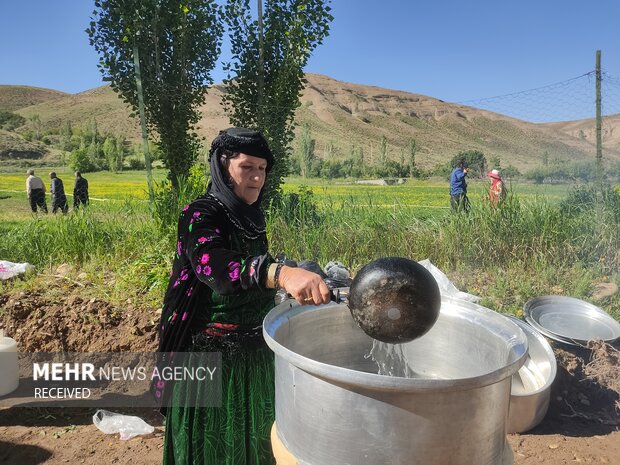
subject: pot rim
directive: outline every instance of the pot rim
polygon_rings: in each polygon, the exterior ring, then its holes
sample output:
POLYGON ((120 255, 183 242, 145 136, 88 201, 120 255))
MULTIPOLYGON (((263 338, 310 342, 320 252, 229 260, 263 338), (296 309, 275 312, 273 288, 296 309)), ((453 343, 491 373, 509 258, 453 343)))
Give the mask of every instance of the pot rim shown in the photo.
POLYGON ((443 296, 441 312, 462 316, 468 314, 478 321, 485 318, 496 334, 505 335, 512 361, 500 369, 478 376, 466 378, 438 379, 426 379, 394 377, 364 372, 316 361, 292 351, 275 340, 273 334, 278 327, 291 316, 306 312, 318 311, 332 305, 344 305, 333 302, 321 306, 297 305, 291 300, 285 301, 272 309, 266 316, 263 323, 263 335, 267 344, 274 353, 301 370, 332 383, 378 391, 418 392, 423 391, 443 392, 468 390, 491 385, 511 377, 525 362, 528 351, 528 343, 526 334, 516 323, 485 307, 460 299, 443 296))
POLYGON ((549 390, 557 375, 557 361, 555 355, 551 346, 544 336, 538 330, 522 320, 511 315, 506 315, 506 317, 513 321, 526 333, 526 337, 530 335, 535 338, 537 342, 541 345, 550 363, 550 370, 548 378, 543 386, 536 390, 523 393, 511 393, 511 397, 528 397, 535 396, 549 390))

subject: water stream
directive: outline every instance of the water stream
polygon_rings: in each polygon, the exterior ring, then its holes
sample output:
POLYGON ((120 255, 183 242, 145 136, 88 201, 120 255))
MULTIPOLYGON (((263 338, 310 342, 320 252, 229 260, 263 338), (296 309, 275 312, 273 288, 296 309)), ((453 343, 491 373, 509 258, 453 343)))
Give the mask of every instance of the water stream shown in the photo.
POLYGON ((382 342, 377 340, 373 340, 373 346, 369 353, 365 355, 366 359, 371 358, 378 365, 378 374, 386 376, 410 378, 420 378, 425 376, 418 374, 412 369, 411 364, 407 357, 403 348, 404 344, 394 344, 382 342))

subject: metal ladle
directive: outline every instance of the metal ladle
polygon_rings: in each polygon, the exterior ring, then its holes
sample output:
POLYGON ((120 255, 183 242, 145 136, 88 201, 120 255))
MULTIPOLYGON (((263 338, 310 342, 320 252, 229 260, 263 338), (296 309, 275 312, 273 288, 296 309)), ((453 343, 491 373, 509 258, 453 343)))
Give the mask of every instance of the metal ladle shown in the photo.
POLYGON ((438 318, 441 304, 439 286, 430 272, 413 260, 400 257, 388 257, 379 259, 364 266, 354 277, 348 295, 348 306, 353 318, 363 331, 373 338, 383 342, 394 343, 405 343, 420 337, 430 330, 438 318))

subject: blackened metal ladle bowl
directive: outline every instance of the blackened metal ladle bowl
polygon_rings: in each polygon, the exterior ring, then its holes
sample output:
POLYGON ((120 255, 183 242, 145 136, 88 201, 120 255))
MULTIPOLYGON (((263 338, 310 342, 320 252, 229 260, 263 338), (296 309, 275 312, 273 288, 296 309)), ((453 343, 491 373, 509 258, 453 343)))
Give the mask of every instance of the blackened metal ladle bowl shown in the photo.
POLYGON ((385 257, 367 264, 355 275, 347 296, 348 304, 352 317, 364 332, 373 338, 386 343, 405 343, 421 337, 431 329, 437 320, 441 305, 439 286, 430 272, 415 261, 400 257, 385 257))

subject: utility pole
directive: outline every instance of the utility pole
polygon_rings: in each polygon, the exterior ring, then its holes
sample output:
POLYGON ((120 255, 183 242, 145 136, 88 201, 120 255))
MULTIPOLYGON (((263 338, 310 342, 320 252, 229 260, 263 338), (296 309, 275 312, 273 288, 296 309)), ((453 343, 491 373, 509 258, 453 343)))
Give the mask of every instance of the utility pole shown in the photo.
POLYGON ((596 54, 596 162, 599 169, 599 173, 603 171, 601 169, 602 159, 602 127, 601 104, 601 51, 597 49, 596 54))
POLYGON ((258 31, 259 37, 259 46, 258 69, 258 112, 260 116, 266 113, 262 111, 263 96, 264 82, 264 46, 263 39, 264 41, 263 27, 262 0, 257 0, 258 31))
POLYGON ((151 160, 148 143, 148 134, 146 124, 144 106, 139 57, 139 52, 137 42, 134 40, 134 46, 133 53, 135 76, 138 100, 139 113, 142 132, 142 141, 147 177, 147 182, 149 194, 149 200, 152 205, 154 199, 154 194, 152 182, 151 160))

